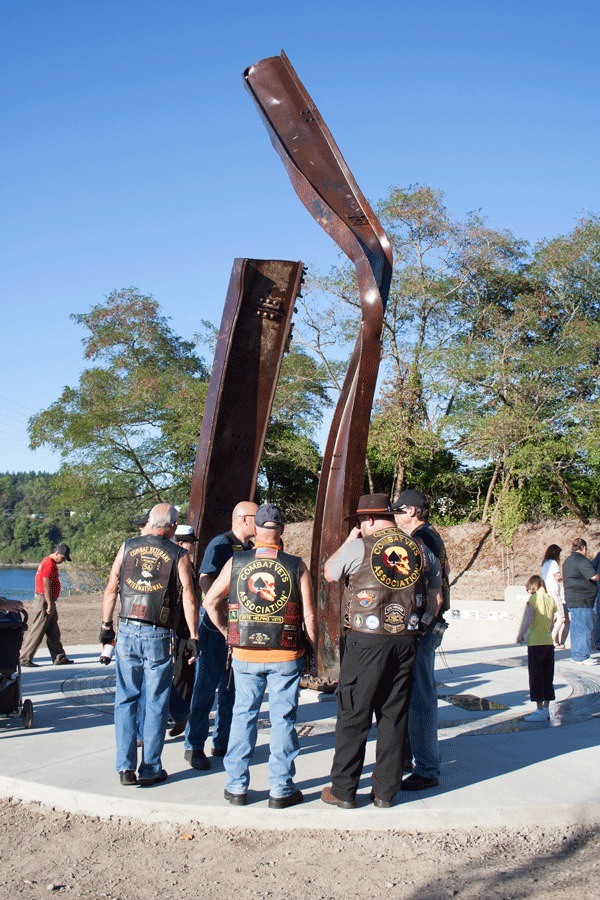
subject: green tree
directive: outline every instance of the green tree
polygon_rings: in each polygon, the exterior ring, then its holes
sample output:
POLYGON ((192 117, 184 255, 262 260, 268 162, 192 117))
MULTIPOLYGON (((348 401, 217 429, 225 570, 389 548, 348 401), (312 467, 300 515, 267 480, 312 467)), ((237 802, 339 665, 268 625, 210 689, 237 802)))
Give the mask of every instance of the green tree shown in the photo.
MULTIPOLYGON (((368 450, 368 484, 387 490, 394 496, 432 467, 448 465, 447 477, 440 480, 449 489, 459 475, 455 456, 446 452, 448 417, 454 401, 455 384, 446 369, 445 355, 459 338, 467 332, 480 307, 488 302, 487 284, 497 273, 518 270, 525 249, 509 232, 494 232, 478 214, 470 215, 464 223, 452 220, 441 192, 417 184, 408 188, 393 188, 376 209, 394 250, 394 273, 383 327, 382 383, 374 410, 368 450)), ((360 319, 358 293, 352 266, 342 266, 311 282, 300 332, 307 346, 327 365, 332 388, 339 387, 339 349, 353 342, 360 319), (318 305, 307 313, 311 299, 324 294, 331 309, 325 314, 318 305)))
POLYGON ((327 374, 323 366, 301 348, 295 348, 284 356, 262 457, 259 482, 262 498, 281 505, 288 519, 297 521, 308 518, 313 514, 321 459, 315 440, 315 434, 322 421, 323 411, 331 402, 327 389, 328 385, 327 374))
POLYGON ((72 315, 73 320, 87 329, 84 345, 84 358, 93 364, 82 372, 77 387, 66 387, 57 402, 31 418, 29 428, 32 448, 47 444, 61 453, 64 462, 55 481, 60 504, 75 512, 86 538, 80 550, 87 554, 90 536, 101 532, 115 535, 108 542, 111 548, 118 545, 133 513, 163 500, 182 504, 187 498, 206 393, 207 371, 193 344, 176 336, 161 313, 157 301, 132 288, 111 293, 104 303, 94 306, 89 313, 72 315))
POLYGON ((494 463, 482 516, 484 522, 490 513, 499 522, 499 505, 511 501, 511 521, 519 513, 525 520, 538 517, 541 510, 559 512, 564 508, 584 520, 597 509, 599 499, 593 448, 598 439, 598 396, 600 349, 600 232, 596 218, 582 220, 571 234, 540 244, 520 282, 505 286, 502 302, 488 304, 449 357, 457 385, 454 423, 459 434, 462 451, 472 459, 494 463), (518 505, 512 492, 516 487, 522 494, 518 505))

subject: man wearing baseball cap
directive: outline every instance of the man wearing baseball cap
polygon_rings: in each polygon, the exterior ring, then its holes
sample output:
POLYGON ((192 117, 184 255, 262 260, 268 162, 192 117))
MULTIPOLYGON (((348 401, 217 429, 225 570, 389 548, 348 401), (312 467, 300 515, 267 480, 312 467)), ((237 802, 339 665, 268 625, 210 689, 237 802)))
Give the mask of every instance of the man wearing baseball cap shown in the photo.
POLYGON ((35 578, 35 594, 28 622, 28 628, 21 650, 21 667, 38 667, 33 658, 44 637, 55 666, 72 664, 73 660, 67 658, 61 639, 56 603, 61 591, 61 584, 57 567, 65 561, 71 562, 70 547, 63 543, 59 543, 50 555, 44 558, 38 567, 35 578))
POLYGON ((376 760, 372 775, 371 797, 376 807, 390 808, 402 782, 403 754, 414 663, 423 615, 431 607, 436 606, 440 584, 439 565, 420 540, 411 538, 395 526, 388 495, 380 493, 361 496, 356 510, 359 526, 353 528, 345 543, 325 562, 324 575, 328 582, 344 581, 345 591, 342 603, 345 641, 339 676, 335 750, 331 773, 331 785, 324 788, 321 797, 324 802, 346 809, 356 808, 356 794, 364 761, 365 749, 374 714, 377 722, 376 760))
POLYGON ((408 719, 408 755, 414 756, 414 770, 402 783, 402 790, 415 791, 428 789, 438 785, 440 772, 440 757, 438 737, 438 709, 437 690, 434 673, 436 649, 440 646, 446 625, 443 615, 450 607, 449 568, 445 546, 441 537, 429 522, 429 499, 422 491, 410 489, 402 492, 391 506, 397 526, 412 537, 419 537, 439 561, 442 581, 441 589, 442 603, 419 641, 413 674, 413 686, 408 719))
POLYGON ((211 620, 232 647, 236 693, 230 737, 224 763, 228 778, 224 796, 231 805, 246 805, 249 780, 249 765, 256 745, 258 717, 264 693, 268 687, 271 728, 269 766, 269 809, 282 809, 301 803, 304 795, 294 786, 295 759, 299 751, 298 737, 294 726, 306 645, 314 646, 316 634, 316 615, 309 572, 302 558, 281 551, 281 538, 284 528, 284 517, 278 506, 268 503, 258 508, 254 520, 256 538, 253 550, 235 553, 205 596, 205 607, 211 620))

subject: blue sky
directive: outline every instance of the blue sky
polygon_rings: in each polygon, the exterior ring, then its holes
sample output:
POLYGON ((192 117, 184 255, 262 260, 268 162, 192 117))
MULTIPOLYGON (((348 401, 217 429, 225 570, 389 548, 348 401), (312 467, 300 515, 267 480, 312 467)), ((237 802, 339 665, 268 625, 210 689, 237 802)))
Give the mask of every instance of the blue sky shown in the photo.
POLYGON ((0 90, 3 112, 0 140, 2 215, 0 223, 2 330, 0 362, 0 471, 55 470, 59 460, 46 450, 27 450, 27 417, 54 402, 66 384, 75 385, 82 367, 81 331, 68 314, 87 311, 113 289, 132 286, 156 296, 176 333, 189 339, 204 317, 218 324, 234 257, 302 259, 312 269, 327 270, 337 259, 336 248, 299 203, 244 85, 241 75, 246 66, 284 49, 323 115, 363 192, 374 204, 392 185, 427 184, 442 190, 455 217, 480 208, 495 228, 509 228, 532 243, 571 230, 580 212, 600 210, 599 181, 600 9, 597 2, 552 0, 435 0, 359 3, 349 0, 239 4, 156 0, 4 0, 0 5, 0 90))

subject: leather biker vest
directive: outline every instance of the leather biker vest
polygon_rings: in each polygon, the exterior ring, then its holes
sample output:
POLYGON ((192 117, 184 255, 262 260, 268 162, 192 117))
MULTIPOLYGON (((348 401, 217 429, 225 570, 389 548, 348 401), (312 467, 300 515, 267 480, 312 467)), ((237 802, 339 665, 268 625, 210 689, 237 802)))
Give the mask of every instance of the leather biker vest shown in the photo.
POLYGON ((158 535, 142 535, 125 541, 120 577, 121 617, 167 628, 172 628, 176 626, 179 613, 179 585, 177 571, 177 563, 180 557, 185 551, 170 540, 158 535))
MULTIPOLYGON (((441 588, 443 599, 443 603, 439 613, 442 614, 450 609, 450 586, 449 577, 447 569, 447 554, 444 542, 435 528, 427 521, 413 533, 413 537, 422 537, 423 533, 429 535, 435 547, 434 552, 438 559, 440 564, 441 576, 441 588)), ((427 540, 424 538, 424 542, 427 546, 427 540)))
POLYGON ((390 527, 364 538, 364 558, 358 570, 350 577, 345 596, 345 627, 356 632, 385 635, 409 636, 419 634, 421 617, 426 608, 426 558, 424 544, 417 538, 410 537, 394 527, 390 527))
POLYGON ((235 553, 236 552, 243 551, 251 548, 252 545, 243 543, 235 534, 234 532, 230 530, 223 535, 229 543, 235 553))
POLYGON ((300 557, 267 547, 263 547, 253 550, 234 553, 232 566, 230 594, 228 604, 228 632, 227 641, 229 646, 258 649, 301 650, 304 646, 304 636, 302 624, 302 606, 299 585, 302 561, 300 557))

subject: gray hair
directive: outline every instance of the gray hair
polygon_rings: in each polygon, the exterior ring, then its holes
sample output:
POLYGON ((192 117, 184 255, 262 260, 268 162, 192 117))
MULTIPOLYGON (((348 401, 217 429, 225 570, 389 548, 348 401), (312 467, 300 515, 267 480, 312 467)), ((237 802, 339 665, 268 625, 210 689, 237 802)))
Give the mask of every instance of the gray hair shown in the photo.
POLYGON ((150 511, 148 523, 148 527, 152 529, 167 529, 176 525, 178 520, 178 510, 172 505, 164 503, 156 504, 150 511))

